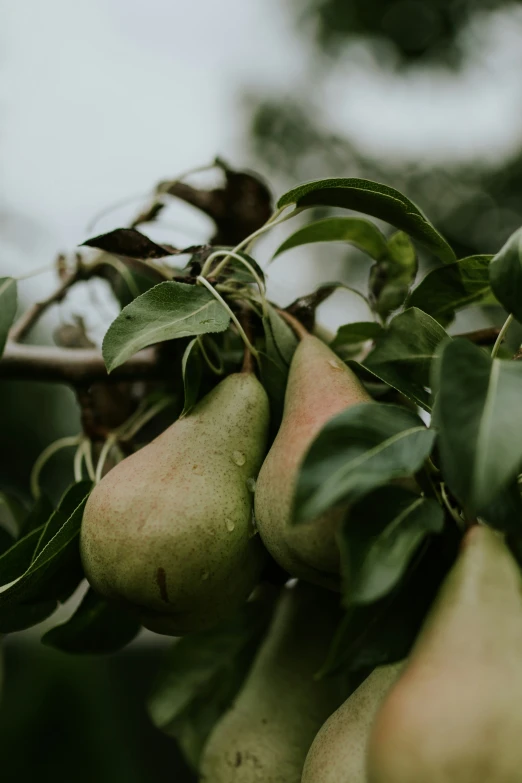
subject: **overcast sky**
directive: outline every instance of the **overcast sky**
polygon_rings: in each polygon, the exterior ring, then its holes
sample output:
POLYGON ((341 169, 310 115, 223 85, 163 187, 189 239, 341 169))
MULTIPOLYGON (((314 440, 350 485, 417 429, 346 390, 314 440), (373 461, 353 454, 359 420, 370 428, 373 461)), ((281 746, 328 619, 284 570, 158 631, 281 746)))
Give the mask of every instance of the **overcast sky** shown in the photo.
MULTIPOLYGON (((522 131, 520 89, 522 58, 520 27, 513 17, 499 17, 486 40, 480 24, 467 35, 476 54, 473 63, 462 77, 418 71, 402 79, 375 70, 367 56, 341 62, 325 84, 319 81, 315 67, 310 69, 307 45, 295 33, 288 3, 277 0, 50 0, 0 0, 0 114, 0 210, 12 214, 0 241, 2 271, 14 273, 21 267, 36 267, 46 262, 56 249, 73 246, 85 237, 89 219, 105 204, 148 189, 154 183, 221 154, 237 165, 251 164, 237 110, 243 88, 284 91, 309 86, 334 129, 352 132, 369 151, 405 156, 466 157, 478 153, 494 157, 515 146, 522 131)), ((100 227, 112 228, 110 217, 100 227)))

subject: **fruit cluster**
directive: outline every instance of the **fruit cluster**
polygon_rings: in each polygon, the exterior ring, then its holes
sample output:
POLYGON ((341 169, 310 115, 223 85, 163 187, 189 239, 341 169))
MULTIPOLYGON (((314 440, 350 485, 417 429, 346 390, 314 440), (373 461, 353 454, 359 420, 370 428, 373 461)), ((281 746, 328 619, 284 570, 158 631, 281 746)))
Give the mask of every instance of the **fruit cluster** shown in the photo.
MULTIPOLYGON (((517 653, 522 639, 520 574, 501 538, 487 527, 473 526, 465 538, 459 558, 443 587, 408 662, 376 668, 345 702, 339 678, 315 679, 340 618, 337 528, 345 507, 302 525, 291 525, 296 474, 309 446, 328 419, 348 407, 371 399, 356 377, 317 336, 304 335, 291 362, 281 427, 267 455, 269 405, 266 393, 251 369, 228 376, 191 410, 146 447, 116 465, 93 490, 86 504, 81 533, 81 548, 85 574, 97 592, 133 610, 143 625, 159 633, 181 635, 210 628, 243 604, 260 583, 269 553, 297 584, 283 587, 269 631, 236 701, 212 731, 201 758, 201 780, 210 783, 357 783, 419 783, 423 781, 479 781, 489 760, 486 738, 500 726, 507 700, 516 715, 517 689, 509 687, 510 677, 517 682, 517 653), (491 694, 486 712, 472 662, 477 660, 482 687, 491 694), (504 644, 503 668, 490 667, 504 644), (462 709, 473 719, 461 726, 462 709), (484 606, 490 612, 489 625, 483 618, 484 606)), ((516 781, 519 771, 509 753, 497 759, 494 781, 516 781)), ((511 738, 515 747, 518 723, 511 738)))
POLYGON ((268 454, 269 402, 265 390, 251 369, 229 375, 192 409, 149 444, 114 467, 91 492, 85 509, 81 531, 81 551, 86 577, 98 593, 131 609, 143 625, 156 632, 178 636, 212 627, 244 603, 259 584, 270 553, 287 575, 300 579, 297 586, 284 588, 269 632, 234 707, 221 719, 210 738, 201 763, 202 781, 299 780, 307 750, 322 723, 339 704, 341 684, 333 678, 317 682, 313 675, 323 661, 340 616, 338 593, 339 581, 339 554, 335 536, 341 509, 299 527, 290 526, 294 488, 300 463, 315 436, 328 419, 348 406, 371 399, 354 374, 317 336, 304 335, 294 354, 289 373, 282 424, 268 454))
MULTIPOLYGON (((205 783, 515 783, 522 781, 518 684, 522 643, 522 420, 521 416, 522 228, 496 254, 459 258, 418 207, 394 188, 361 179, 328 179, 304 184, 283 195, 271 217, 268 191, 249 173, 238 179, 261 196, 255 220, 237 221, 243 197, 235 192, 230 226, 222 214, 223 191, 207 192, 201 203, 213 203, 219 241, 182 250, 156 243, 134 227, 158 214, 158 203, 134 224, 87 241, 101 252, 93 261, 78 259, 55 295, 15 323, 17 281, 0 279, 0 374, 15 371, 36 349, 19 344, 33 320, 75 283, 99 276, 109 279, 122 309, 106 333, 101 350, 106 369, 122 382, 112 385, 97 350, 57 350, 43 377, 75 384, 82 407, 83 432, 49 445, 35 463, 30 481, 36 503, 29 513, 4 493, 13 517, 0 538, 0 634, 26 629, 51 616, 87 577, 90 587, 70 620, 47 631, 42 642, 66 652, 108 653, 122 648, 144 628, 177 638, 148 704, 153 723, 175 737, 187 761, 205 783), (316 308, 345 282, 326 284, 282 310, 268 300, 265 273, 249 252, 261 233, 312 207, 359 210, 397 228, 389 237, 367 218, 329 216, 304 225, 282 243, 274 255, 313 242, 347 242, 372 259, 366 293, 349 289, 363 299, 372 320, 345 324, 332 336, 315 323, 316 308), (75 445, 74 482, 55 509, 39 483, 43 466, 59 448, 75 445), (458 335, 446 332, 457 312, 472 304, 505 308, 505 324, 458 335), (414 240, 442 262, 416 284, 418 262, 414 240), (187 266, 178 269, 159 259, 190 254, 187 266), (176 421, 157 420, 178 405, 176 421)), ((87 336, 78 325, 74 339, 85 346, 87 336)), ((228 185, 238 178, 227 169, 228 185)))

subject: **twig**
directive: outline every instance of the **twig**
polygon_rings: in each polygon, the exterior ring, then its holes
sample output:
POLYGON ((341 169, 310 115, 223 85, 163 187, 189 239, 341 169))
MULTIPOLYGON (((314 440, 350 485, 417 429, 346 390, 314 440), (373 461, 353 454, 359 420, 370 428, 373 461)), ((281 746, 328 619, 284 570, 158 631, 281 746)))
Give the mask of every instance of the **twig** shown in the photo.
POLYGON ((278 314, 289 324, 297 336, 301 339, 309 335, 308 331, 299 320, 289 313, 281 309, 277 309, 278 314))
POLYGON ((469 332, 456 335, 454 336, 457 337, 466 339, 478 345, 487 345, 495 342, 500 333, 500 327, 489 327, 469 332))
POLYGON ((79 264, 75 271, 70 274, 64 279, 59 288, 45 299, 32 305, 18 320, 13 326, 9 333, 9 340, 14 343, 18 343, 24 339, 39 319, 46 311, 50 307, 54 304, 62 301, 66 295, 70 287, 80 280, 85 278, 85 270, 79 264))
POLYGON ((108 375, 103 359, 99 351, 92 349, 61 348, 53 346, 34 346, 8 342, 0 362, 0 379, 62 382, 77 386, 96 382, 115 383, 125 380, 150 380, 168 376, 170 371, 161 368, 155 350, 151 348, 142 350, 108 375))

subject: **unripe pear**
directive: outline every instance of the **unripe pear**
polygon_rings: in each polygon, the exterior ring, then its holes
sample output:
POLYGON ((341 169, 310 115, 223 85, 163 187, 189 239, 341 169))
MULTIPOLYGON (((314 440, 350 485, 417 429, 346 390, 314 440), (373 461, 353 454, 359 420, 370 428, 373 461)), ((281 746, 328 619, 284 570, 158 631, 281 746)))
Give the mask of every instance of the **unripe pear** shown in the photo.
POLYGON ((385 695, 398 676, 402 664, 394 664, 376 668, 357 689, 330 717, 317 734, 307 756, 303 773, 302 783, 366 783, 366 761, 368 740, 374 719, 385 695))
POLYGON ((337 529, 347 509, 337 508, 310 522, 292 525, 293 500, 299 468, 312 442, 329 419, 349 406, 371 399, 357 378, 329 347, 315 336, 305 335, 296 349, 290 367, 282 422, 278 433, 261 469, 256 487, 255 504, 256 521, 263 541, 275 560, 293 576, 333 589, 339 588, 339 552, 336 540, 337 529))
POLYGON ((503 783, 519 783, 522 777, 522 581, 519 568, 502 538, 495 532, 485 526, 474 526, 467 533, 457 560, 445 581, 415 645, 407 667, 387 696, 378 714, 370 738, 368 761, 369 783, 503 783))
POLYGON ((101 480, 88 499, 81 530, 81 553, 86 576, 96 591, 110 599, 119 600, 135 611, 143 625, 159 633, 178 635, 211 627, 243 603, 256 585, 265 562, 266 553, 253 525, 253 504, 252 485, 265 455, 269 421, 269 405, 266 393, 253 373, 241 372, 227 377, 202 399, 186 417, 178 420, 147 446, 122 461, 101 480))
POLYGON ((270 629, 235 703, 215 727, 204 749, 201 766, 201 783, 300 783, 305 758, 313 738, 324 721, 339 704, 342 698, 340 684, 336 677, 317 681, 314 676, 324 662, 335 629, 340 619, 338 599, 335 594, 305 583, 299 583, 294 588, 283 588, 270 629))

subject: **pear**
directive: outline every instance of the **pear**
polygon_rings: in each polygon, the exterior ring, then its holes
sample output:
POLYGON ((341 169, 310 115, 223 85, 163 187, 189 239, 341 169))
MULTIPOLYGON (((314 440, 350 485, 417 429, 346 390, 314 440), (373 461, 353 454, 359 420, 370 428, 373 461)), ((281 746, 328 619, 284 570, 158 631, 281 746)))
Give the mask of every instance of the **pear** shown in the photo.
POLYGON ((374 718, 385 695, 398 676, 402 664, 394 664, 376 668, 357 689, 330 717, 319 731, 308 753, 303 772, 302 783, 366 783, 366 763, 367 745, 374 718))
POLYGON ((122 461, 101 480, 88 499, 81 528, 81 555, 87 579, 97 592, 110 599, 116 599, 133 609, 144 626, 161 634, 179 635, 212 627, 243 603, 256 585, 265 562, 266 553, 253 525, 253 498, 251 488, 266 451, 269 421, 269 405, 266 393, 253 373, 242 372, 228 376, 197 404, 189 415, 178 420, 148 445, 122 461))
POLYGON ((522 777, 522 582, 518 566, 501 537, 489 528, 474 525, 466 535, 456 562, 445 581, 415 645, 408 666, 388 695, 376 719, 369 743, 368 767, 369 783, 519 783, 522 777))
POLYGON ((329 419, 351 405, 371 399, 352 371, 342 362, 330 348, 315 336, 305 335, 296 349, 290 367, 282 422, 278 433, 261 469, 256 487, 255 502, 255 515, 259 531, 265 545, 279 565, 294 576, 331 589, 339 589, 339 552, 336 540, 336 531, 345 513, 345 509, 337 508, 310 522, 293 527, 291 518, 294 494, 299 468, 312 442, 329 419))
POLYGON ((311 743, 320 726, 341 701, 340 684, 336 678, 318 681, 313 676, 323 663, 340 616, 337 597, 332 593, 305 583, 299 583, 293 588, 283 588, 271 626, 235 703, 215 727, 203 751, 200 780, 205 783, 300 783, 305 758, 311 743))

